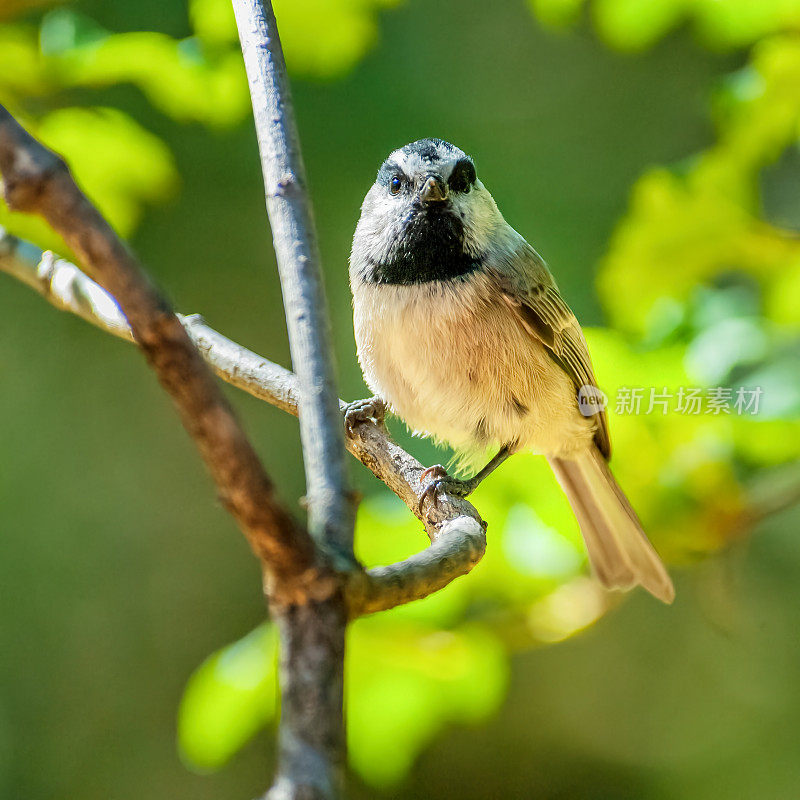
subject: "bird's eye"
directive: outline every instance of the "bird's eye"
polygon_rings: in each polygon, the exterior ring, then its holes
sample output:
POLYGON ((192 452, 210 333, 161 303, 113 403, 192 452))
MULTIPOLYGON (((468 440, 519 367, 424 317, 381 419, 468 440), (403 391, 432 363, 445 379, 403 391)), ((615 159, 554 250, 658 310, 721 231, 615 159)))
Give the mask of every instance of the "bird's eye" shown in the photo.
POLYGON ((398 175, 394 175, 391 179, 389 185, 391 195, 397 195, 402 187, 402 180, 398 175))

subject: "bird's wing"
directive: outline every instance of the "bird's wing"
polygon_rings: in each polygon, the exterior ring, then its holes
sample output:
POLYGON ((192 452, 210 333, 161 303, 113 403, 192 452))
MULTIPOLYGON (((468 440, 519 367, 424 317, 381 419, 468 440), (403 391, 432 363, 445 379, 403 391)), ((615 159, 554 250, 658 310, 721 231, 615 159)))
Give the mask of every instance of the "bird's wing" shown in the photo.
MULTIPOLYGON (((577 390, 586 385, 597 386, 587 344, 577 319, 562 298, 550 273, 542 259, 528 244, 515 254, 513 261, 514 271, 510 274, 497 275, 503 298, 528 332, 542 342, 551 358, 567 373, 577 390)), ((607 412, 603 410, 595 415, 598 419, 595 441, 600 451, 606 459, 610 458, 611 448, 607 412)))

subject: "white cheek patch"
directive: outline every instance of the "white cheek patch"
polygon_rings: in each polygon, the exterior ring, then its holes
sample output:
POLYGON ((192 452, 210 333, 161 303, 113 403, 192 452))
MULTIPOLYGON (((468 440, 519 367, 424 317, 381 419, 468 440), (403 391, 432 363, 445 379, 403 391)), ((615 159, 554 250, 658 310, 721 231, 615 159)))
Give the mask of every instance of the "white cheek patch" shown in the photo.
POLYGON ((376 184, 369 191, 362 206, 362 213, 357 225, 354 239, 354 250, 351 257, 351 262, 355 259, 376 263, 380 263, 386 259, 392 246, 400 236, 402 222, 404 217, 402 198, 390 195, 384 186, 376 184), (358 253, 355 249, 357 244, 358 253))
POLYGON ((505 222, 491 195, 485 188, 480 180, 476 180, 474 188, 468 193, 451 193, 451 201, 454 209, 461 219, 464 226, 465 242, 468 252, 476 256, 492 251, 497 245, 496 238, 497 232, 505 227, 505 222))

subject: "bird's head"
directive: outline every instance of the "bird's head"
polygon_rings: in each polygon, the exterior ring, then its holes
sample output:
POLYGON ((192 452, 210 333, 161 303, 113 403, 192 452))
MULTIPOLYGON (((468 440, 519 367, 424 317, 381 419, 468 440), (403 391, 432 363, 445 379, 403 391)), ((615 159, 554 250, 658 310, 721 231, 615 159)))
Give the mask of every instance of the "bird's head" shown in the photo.
POLYGON ((365 197, 353 244, 351 262, 354 273, 363 280, 376 283, 409 284, 458 278, 479 267, 491 244, 491 236, 503 220, 491 196, 477 177, 473 159, 457 147, 443 140, 429 138, 414 142, 392 152, 380 168, 375 182, 365 197))

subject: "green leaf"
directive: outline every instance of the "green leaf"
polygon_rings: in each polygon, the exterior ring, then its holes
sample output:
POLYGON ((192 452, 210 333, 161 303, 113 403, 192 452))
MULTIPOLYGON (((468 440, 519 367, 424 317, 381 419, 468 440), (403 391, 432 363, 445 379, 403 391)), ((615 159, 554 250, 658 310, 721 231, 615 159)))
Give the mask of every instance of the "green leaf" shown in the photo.
MULTIPOLYGON (((403 777, 422 748, 449 723, 477 723, 495 711, 504 696, 508 675, 506 651, 492 635, 478 626, 466 626, 445 633, 434 626, 382 618, 362 619, 351 626, 348 638, 346 677, 350 763, 373 786, 389 786, 403 777)), ((191 676, 181 702, 178 718, 178 740, 182 757, 196 770, 212 770, 221 767, 276 715, 276 634, 272 625, 262 625, 244 638, 210 656, 191 676)))
POLYGON ((569 541, 554 528, 545 524, 531 506, 520 503, 510 509, 504 532, 502 544, 508 561, 515 569, 533 576, 543 578, 562 579, 574 576, 584 563, 585 559, 582 549, 569 541))
MULTIPOLYGON (((795 0, 646 0, 594 0, 590 5, 599 33, 608 44, 623 50, 639 50, 651 46, 662 37, 685 22, 690 22, 705 43, 716 48, 742 47, 776 31, 796 29, 800 19, 800 4, 795 0)), ((532 10, 545 24, 564 24, 577 21, 576 8, 582 4, 577 0, 528 0, 532 10)))
POLYGON ((348 743, 351 765, 366 782, 376 787, 387 787, 395 784, 405 776, 416 757, 438 732, 452 723, 475 724, 494 712, 504 696, 508 678, 507 658, 504 649, 488 631, 476 626, 464 627, 451 631, 410 624, 387 624, 370 617, 352 625, 348 640, 348 743))
POLYGON ((63 53, 58 61, 64 85, 103 86, 128 82, 135 84, 145 93, 154 105, 174 118, 185 121, 197 120, 215 126, 229 125, 242 119, 249 109, 249 98, 241 55, 238 49, 229 48, 206 57, 203 51, 185 40, 181 41, 159 33, 135 32, 109 36, 91 47, 80 47, 63 53))
POLYGON ((208 770, 219 768, 276 715, 277 697, 276 673, 277 635, 273 626, 264 624, 239 641, 220 650, 205 660, 189 679, 178 713, 178 741, 182 757, 193 769, 208 770))
MULTIPOLYGON (((177 172, 171 154, 163 142, 120 111, 108 108, 64 108, 45 115, 37 124, 26 121, 26 126, 46 144, 65 158, 77 182, 122 237, 129 235, 138 222, 146 205, 161 202, 171 196, 177 185, 177 172)), ((68 256, 69 250, 57 235, 39 218, 21 214, 11 214, 4 204, 0 203, 0 223, 13 233, 33 241, 40 246, 68 256)))
POLYGON ((54 55, 66 52, 70 50, 99 43, 110 35, 108 31, 103 28, 90 18, 84 15, 67 8, 60 8, 49 12, 43 17, 40 27, 40 49, 42 54, 46 56, 54 55))
POLYGON ((683 15, 685 0, 648 0, 645 4, 638 0, 595 0, 593 7, 594 16, 601 36, 612 46, 625 50, 641 50, 651 45, 677 23, 683 15))
POLYGON ((38 96, 49 90, 50 86, 39 51, 36 29, 27 26, 0 25, 0 90, 4 96, 4 101, 8 102, 6 95, 26 97, 38 96))
POLYGON ((206 43, 214 45, 233 43, 238 43, 238 33, 232 4, 226 0, 189 0, 189 15, 192 26, 199 39, 206 43))
MULTIPOLYGON (((353 69, 378 39, 378 12, 382 7, 394 5, 398 0, 276 0, 273 4, 281 35, 281 40, 288 68, 292 73, 315 78, 334 78, 343 76, 353 69)), ((232 7, 228 0, 190 0, 190 16, 195 32, 204 43, 216 47, 229 43, 239 43, 232 7)))

